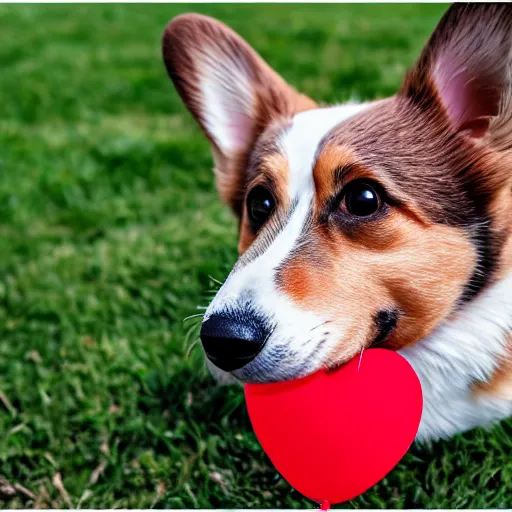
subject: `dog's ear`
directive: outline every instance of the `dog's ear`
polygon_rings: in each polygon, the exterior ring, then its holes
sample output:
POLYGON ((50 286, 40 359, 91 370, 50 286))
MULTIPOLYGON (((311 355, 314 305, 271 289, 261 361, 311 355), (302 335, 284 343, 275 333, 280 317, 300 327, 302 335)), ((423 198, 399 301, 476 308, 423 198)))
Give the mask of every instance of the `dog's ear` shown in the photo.
POLYGON ((410 98, 427 109, 439 107, 447 114, 450 125, 454 129, 476 139, 484 137, 491 129, 500 126, 509 121, 512 113, 512 7, 509 3, 497 4, 482 4, 455 4, 450 7, 441 20, 423 51, 421 56, 415 67, 407 74, 399 94, 410 98))
POLYGON ((168 73, 186 106, 196 119, 211 143, 215 160, 217 184, 222 199, 239 213, 243 197, 244 173, 249 151, 257 137, 268 123, 281 116, 286 117, 315 106, 313 101, 298 93, 270 68, 256 52, 237 34, 219 21, 197 14, 184 14, 173 19, 168 25, 163 36, 163 56, 168 73))

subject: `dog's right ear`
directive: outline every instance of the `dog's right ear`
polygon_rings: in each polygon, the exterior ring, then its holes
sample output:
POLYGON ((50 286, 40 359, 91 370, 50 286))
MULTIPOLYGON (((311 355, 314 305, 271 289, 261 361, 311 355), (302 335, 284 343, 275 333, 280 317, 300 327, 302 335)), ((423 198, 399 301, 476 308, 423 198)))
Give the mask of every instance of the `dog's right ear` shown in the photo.
POLYGON ((163 36, 163 56, 168 73, 183 101, 200 125, 211 143, 215 162, 217 185, 221 198, 239 214, 243 198, 245 178, 244 173, 249 152, 255 140, 269 122, 280 117, 290 117, 297 112, 317 106, 312 100, 298 93, 267 65, 259 55, 237 34, 219 21, 197 14, 184 14, 173 19, 168 25, 163 36))

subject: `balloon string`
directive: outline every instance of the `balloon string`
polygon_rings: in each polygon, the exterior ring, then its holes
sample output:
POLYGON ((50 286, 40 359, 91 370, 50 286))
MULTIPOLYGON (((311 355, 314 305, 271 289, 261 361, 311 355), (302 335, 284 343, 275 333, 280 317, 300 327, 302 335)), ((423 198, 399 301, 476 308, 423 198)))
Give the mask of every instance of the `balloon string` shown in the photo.
POLYGON ((321 504, 320 508, 322 511, 326 511, 330 510, 330 503, 326 500, 324 500, 321 504))

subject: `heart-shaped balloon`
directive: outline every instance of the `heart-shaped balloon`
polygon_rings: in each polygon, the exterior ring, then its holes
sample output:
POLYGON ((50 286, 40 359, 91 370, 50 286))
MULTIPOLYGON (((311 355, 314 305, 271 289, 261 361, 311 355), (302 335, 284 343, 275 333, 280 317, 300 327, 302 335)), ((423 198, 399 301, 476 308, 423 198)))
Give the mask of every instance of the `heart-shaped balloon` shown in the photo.
POLYGON ((382 349, 370 349, 333 373, 328 373, 323 370, 307 377, 288 382, 265 384, 245 384, 245 396, 250 419, 258 440, 278 471, 294 488, 307 497, 318 502, 338 503, 352 499, 365 491, 384 477, 406 453, 416 436, 422 414, 422 393, 419 379, 407 360, 395 352, 382 349))

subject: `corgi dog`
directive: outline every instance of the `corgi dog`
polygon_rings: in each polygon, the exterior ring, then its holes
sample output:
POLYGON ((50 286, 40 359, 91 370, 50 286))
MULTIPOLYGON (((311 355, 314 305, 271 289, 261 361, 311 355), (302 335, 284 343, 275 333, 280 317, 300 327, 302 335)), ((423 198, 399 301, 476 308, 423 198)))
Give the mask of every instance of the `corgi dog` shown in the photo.
POLYGON ((163 57, 169 75, 183 101, 211 143, 216 183, 221 198, 239 219, 239 259, 206 311, 200 335, 208 365, 216 376, 246 382, 269 382, 298 378, 322 369, 332 370, 375 346, 398 351, 410 362, 422 382, 424 409, 417 440, 435 440, 512 416, 512 4, 455 4, 448 9, 394 97, 361 103, 321 106, 286 83, 241 37, 219 21, 199 14, 183 14, 170 21, 163 35, 163 57))

